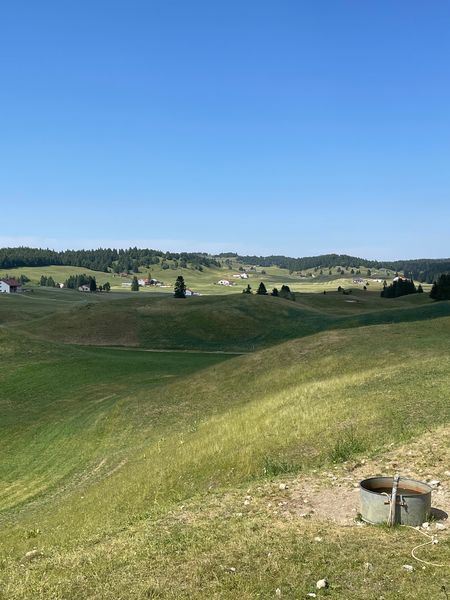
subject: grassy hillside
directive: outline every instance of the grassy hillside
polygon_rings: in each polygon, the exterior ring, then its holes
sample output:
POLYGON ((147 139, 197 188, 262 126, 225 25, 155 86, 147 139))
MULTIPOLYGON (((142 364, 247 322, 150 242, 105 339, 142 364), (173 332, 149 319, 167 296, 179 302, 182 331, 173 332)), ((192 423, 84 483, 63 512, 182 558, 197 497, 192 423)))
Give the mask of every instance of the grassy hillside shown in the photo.
MULTIPOLYGON (((348 271, 343 275, 335 268, 331 269, 331 276, 328 269, 323 270, 323 275, 313 269, 304 270, 301 275, 297 272, 292 272, 275 266, 262 268, 248 265, 244 266, 240 263, 234 261, 231 268, 225 265, 221 268, 215 267, 204 267, 202 271, 192 268, 163 269, 160 264, 146 268, 142 267, 138 276, 145 278, 150 276, 164 283, 167 287, 160 288, 150 287, 141 288, 141 293, 164 293, 171 294, 176 277, 182 274, 188 287, 201 294, 225 295, 242 291, 249 283, 255 291, 262 280, 269 291, 276 287, 280 288, 284 284, 289 285, 292 290, 304 293, 321 293, 325 290, 334 291, 340 286, 347 288, 363 288, 360 284, 353 284, 354 277, 359 277, 348 271), (232 275, 240 273, 239 268, 246 268, 248 273, 248 280, 235 279, 232 275), (217 284, 223 278, 236 284, 229 287, 217 284)), ((53 278, 56 282, 63 283, 69 276, 84 273, 91 276, 95 276, 98 284, 104 284, 107 280, 116 292, 127 292, 129 288, 123 287, 123 283, 130 283, 132 279, 131 273, 128 277, 121 277, 115 274, 92 270, 80 267, 64 266, 48 266, 44 267, 25 267, 12 269, 0 274, 15 277, 26 275, 31 281, 29 285, 37 285, 42 275, 53 278)), ((363 269, 361 277, 365 281, 369 281, 370 290, 381 290, 382 284, 377 280, 392 277, 392 273, 387 274, 386 270, 372 270, 372 276, 367 278, 367 270, 363 269)), ((174 266, 174 262, 169 260, 166 264, 174 266)), ((425 286, 426 290, 431 286, 425 286)))
MULTIPOLYGON (((333 583, 328 594, 335 598, 424 597, 432 590, 435 597, 444 579, 434 567, 408 575, 401 569, 418 537, 415 532, 387 532, 374 528, 343 528, 297 517, 281 517, 283 501, 277 482, 295 475, 314 478, 334 464, 380 453, 390 444, 399 444, 449 421, 450 317, 425 321, 328 331, 239 357, 175 353, 159 353, 53 345, 0 331, 2 358, 0 368, 2 483, 0 498, 4 509, 0 542, 0 598, 102 598, 271 598, 279 586, 286 598, 303 598, 317 579, 327 575, 333 583), (375 565, 373 574, 364 570, 367 560, 375 565), (313 540, 321 535, 323 544, 313 540)), ((440 562, 450 561, 450 547, 447 541, 440 546, 440 562)), ((310 307, 289 305, 288 311, 315 311, 310 307)), ((208 318, 219 308, 213 303, 208 318)), ((117 304, 104 303, 105 310, 117 304)))
POLYGON ((248 351, 330 329, 354 327, 373 324, 420 320, 450 315, 450 302, 434 303, 424 294, 390 300, 381 298, 375 293, 360 291, 348 296, 336 293, 299 295, 296 302, 274 297, 238 294, 219 297, 195 297, 183 300, 137 294, 127 299, 114 302, 86 302, 42 319, 27 323, 25 332, 50 340, 81 344, 138 346, 145 348, 248 351))

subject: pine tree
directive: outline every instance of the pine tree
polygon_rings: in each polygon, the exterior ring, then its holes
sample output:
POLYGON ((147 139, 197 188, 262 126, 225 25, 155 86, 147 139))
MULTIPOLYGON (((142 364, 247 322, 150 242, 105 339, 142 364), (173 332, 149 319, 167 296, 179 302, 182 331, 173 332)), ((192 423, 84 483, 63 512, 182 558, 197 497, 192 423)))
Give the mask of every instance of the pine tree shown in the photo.
POLYGON ((110 284, 111 283, 107 282, 103 285, 103 289, 105 292, 109 292, 111 288, 110 284))
POLYGON ((267 295, 267 290, 264 283, 262 282, 261 282, 257 290, 257 295, 267 295))
POLYGON ((186 296, 186 287, 183 276, 182 277, 181 275, 177 277, 174 288, 174 297, 177 298, 185 298, 186 296))
POLYGON ((139 291, 139 285, 138 280, 136 276, 134 276, 132 280, 131 287, 131 291, 135 292, 139 291))
POLYGON ((252 294, 252 290, 250 284, 248 284, 246 288, 243 291, 244 294, 252 294))
POLYGON ((273 289, 271 293, 272 296, 277 297, 278 297, 279 293, 277 288, 276 287, 274 288, 273 289))
POLYGON ((96 292, 97 290, 96 280, 95 277, 91 277, 89 283, 90 292, 96 292))
POLYGON ((450 300, 450 273, 446 274, 441 274, 437 282, 434 282, 432 289, 430 293, 430 298, 437 300, 450 300))

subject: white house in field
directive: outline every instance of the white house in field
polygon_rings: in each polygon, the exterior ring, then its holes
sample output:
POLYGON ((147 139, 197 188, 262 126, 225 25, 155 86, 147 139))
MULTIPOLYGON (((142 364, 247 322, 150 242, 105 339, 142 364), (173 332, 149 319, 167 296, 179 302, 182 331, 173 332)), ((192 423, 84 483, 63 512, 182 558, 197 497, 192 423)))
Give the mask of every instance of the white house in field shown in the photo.
POLYGON ((14 279, 0 279, 0 293, 9 293, 7 294, 16 293, 20 293, 22 292, 22 288, 21 284, 14 279))
POLYGON ((218 285, 228 286, 232 285, 230 281, 225 279, 222 279, 218 281, 218 285))

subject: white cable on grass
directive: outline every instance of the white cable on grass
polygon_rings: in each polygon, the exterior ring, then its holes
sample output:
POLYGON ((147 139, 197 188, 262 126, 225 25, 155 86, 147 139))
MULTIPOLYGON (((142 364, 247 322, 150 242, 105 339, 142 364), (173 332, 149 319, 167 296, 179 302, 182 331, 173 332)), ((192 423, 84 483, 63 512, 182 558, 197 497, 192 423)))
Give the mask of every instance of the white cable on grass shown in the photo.
POLYGON ((420 529, 409 525, 401 525, 404 527, 408 527, 422 534, 427 537, 430 541, 425 542, 414 547, 411 552, 411 556, 417 561, 430 566, 437 567, 446 567, 447 565, 429 562, 422 559, 416 556, 415 553, 419 548, 426 546, 430 544, 434 544, 438 543, 437 538, 428 534, 420 529))

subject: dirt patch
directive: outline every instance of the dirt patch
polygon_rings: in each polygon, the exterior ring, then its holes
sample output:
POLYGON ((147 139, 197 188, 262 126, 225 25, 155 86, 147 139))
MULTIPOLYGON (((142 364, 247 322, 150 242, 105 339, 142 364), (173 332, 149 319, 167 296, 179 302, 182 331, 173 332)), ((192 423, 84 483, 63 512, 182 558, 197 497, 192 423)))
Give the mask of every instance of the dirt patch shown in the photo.
POLYGON ((301 477, 286 483, 287 489, 278 493, 279 508, 297 517, 329 521, 344 526, 358 525, 359 499, 359 482, 368 477, 382 475, 391 476, 398 472, 402 476, 428 482, 439 481, 432 494, 432 503, 434 519, 445 523, 450 510, 450 426, 425 434, 415 441, 396 448, 393 447, 381 456, 373 459, 365 459, 355 462, 346 462, 328 471, 317 472, 313 477, 301 477), (282 500, 280 494, 285 495, 282 500))

